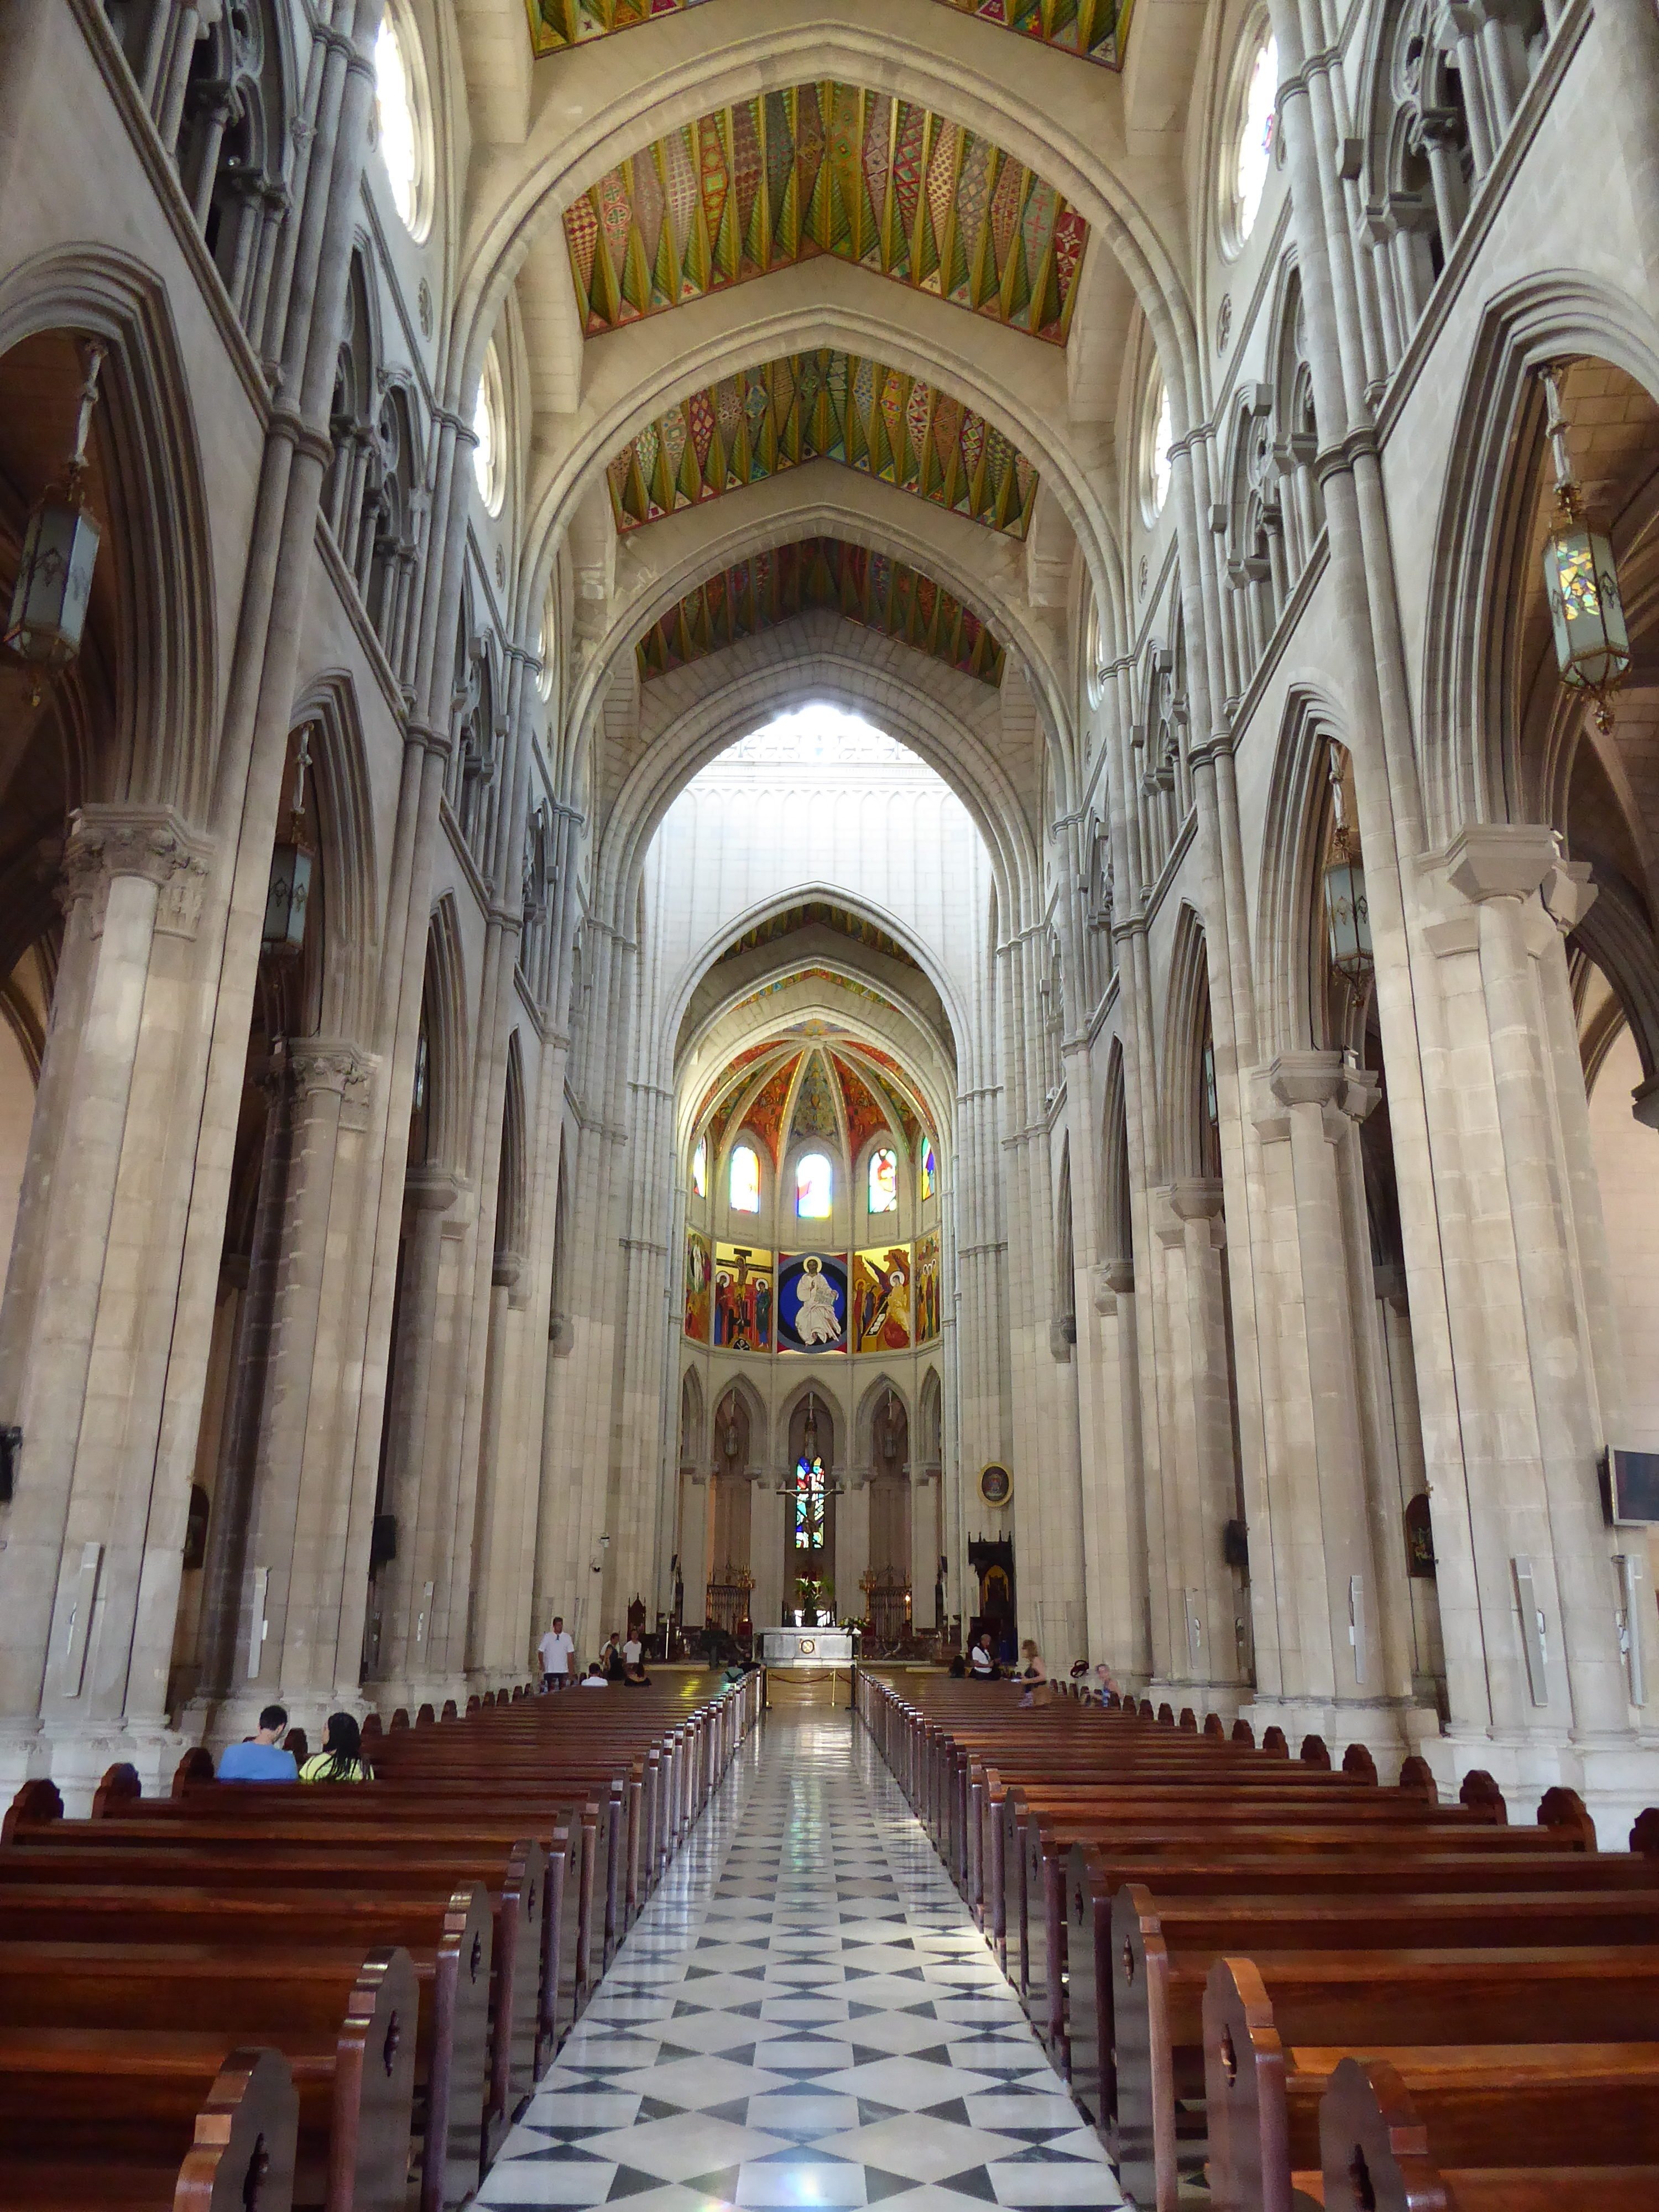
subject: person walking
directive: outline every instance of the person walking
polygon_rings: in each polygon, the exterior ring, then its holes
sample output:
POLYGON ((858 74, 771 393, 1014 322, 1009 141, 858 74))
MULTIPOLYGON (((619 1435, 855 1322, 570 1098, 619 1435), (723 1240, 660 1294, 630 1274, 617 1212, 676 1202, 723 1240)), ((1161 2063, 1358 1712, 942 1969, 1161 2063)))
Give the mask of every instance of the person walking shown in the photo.
POLYGON ((542 1666, 544 1691, 563 1690, 568 1686, 572 1663, 574 1653, 574 1640, 565 1632, 562 1616, 555 1616, 550 1627, 541 1638, 538 1647, 542 1666))

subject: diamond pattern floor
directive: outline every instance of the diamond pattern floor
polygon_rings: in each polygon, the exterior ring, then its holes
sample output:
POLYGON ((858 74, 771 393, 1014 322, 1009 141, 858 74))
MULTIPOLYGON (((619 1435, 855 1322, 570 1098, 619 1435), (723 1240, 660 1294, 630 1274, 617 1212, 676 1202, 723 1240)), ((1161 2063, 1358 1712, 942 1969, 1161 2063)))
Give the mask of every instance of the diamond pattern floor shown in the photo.
POLYGON ((744 1751, 509 2138, 477 2199, 490 2212, 628 2202, 631 2212, 830 2212, 880 2203, 886 2212, 966 2212, 989 2205, 1021 2212, 1119 2204, 1121 2196, 1098 2141, 1063 2090, 920 1826, 849 1714, 809 1708, 772 1714, 744 1751))

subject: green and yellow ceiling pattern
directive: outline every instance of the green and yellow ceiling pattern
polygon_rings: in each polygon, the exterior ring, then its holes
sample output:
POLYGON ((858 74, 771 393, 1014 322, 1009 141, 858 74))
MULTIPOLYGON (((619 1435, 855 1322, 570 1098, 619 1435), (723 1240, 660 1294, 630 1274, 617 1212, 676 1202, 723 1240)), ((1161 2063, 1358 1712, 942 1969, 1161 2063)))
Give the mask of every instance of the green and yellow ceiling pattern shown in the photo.
POLYGON ((564 213, 567 241, 587 335, 599 335, 679 304, 823 254, 846 259, 1058 345, 1066 341, 1088 227, 1054 188, 988 141, 911 101, 827 80, 762 95, 681 127, 611 169, 564 213))
MULTIPOLYGON (((939 0, 939 4, 1110 68, 1121 67, 1129 9, 1113 0, 939 0)), ((533 51, 540 58, 705 3, 706 0, 526 0, 533 51)))
POLYGON ((838 612, 851 621, 896 637, 991 685, 1000 684, 1005 650, 985 624, 936 581, 886 555, 831 538, 810 538, 754 556, 708 579, 648 629, 635 647, 641 678, 647 682, 818 607, 838 612))
POLYGON ((1025 537, 1037 486, 1037 471, 1006 436, 967 405, 921 380, 866 358, 823 349, 772 361, 699 391, 644 428, 608 465, 614 518, 621 532, 819 458, 841 462, 1015 538, 1025 537))

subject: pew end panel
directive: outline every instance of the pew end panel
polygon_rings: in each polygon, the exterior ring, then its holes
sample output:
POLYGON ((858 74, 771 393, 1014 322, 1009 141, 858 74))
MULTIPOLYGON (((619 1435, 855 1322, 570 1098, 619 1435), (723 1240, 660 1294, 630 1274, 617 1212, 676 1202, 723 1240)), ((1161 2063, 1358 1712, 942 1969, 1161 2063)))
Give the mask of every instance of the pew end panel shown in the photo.
POLYGON ((1440 2212, 1449 2204, 1445 2186, 1430 2156, 1426 2130, 1397 2071, 1386 2061, 1349 2057, 1340 2063, 1320 2103, 1320 2134, 1325 2212, 1440 2212))
POLYGON ((292 2203, 297 2142, 298 2103, 288 2063, 272 2049, 244 2049, 231 2051, 198 2117, 192 2144, 181 2165, 173 2202, 175 2212, 280 2212, 292 2203))
POLYGON ((1178 2184, 1178 2150, 1176 2119, 1176 2087, 1170 2069, 1170 2039, 1167 2031, 1168 1959, 1152 1893, 1139 1884, 1124 1884, 1118 1891, 1110 1909, 1111 2000, 1115 2096, 1112 2138, 1122 2186, 1137 2205, 1174 2212, 1178 2184))
MULTIPOLYGON (((1295 2212, 1290 2162, 1285 2053, 1268 1998, 1255 1964, 1246 1959, 1222 1959, 1210 1971, 1204 1997, 1203 2038, 1209 2166, 1215 2212, 1295 2212)), ((1158 2212, 1174 2212, 1173 2193, 1158 2199, 1158 2212)))

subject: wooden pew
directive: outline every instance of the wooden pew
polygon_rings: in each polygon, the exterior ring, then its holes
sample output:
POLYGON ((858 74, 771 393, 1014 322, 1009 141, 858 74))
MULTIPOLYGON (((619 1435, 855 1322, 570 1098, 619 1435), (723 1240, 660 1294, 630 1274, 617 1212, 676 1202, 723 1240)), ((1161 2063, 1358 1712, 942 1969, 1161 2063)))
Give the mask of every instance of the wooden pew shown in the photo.
MULTIPOLYGON (((1290 2211, 1293 2173, 1320 2171, 1319 2103, 1343 2056, 1382 2058, 1395 2067, 1440 2142, 1446 2164, 1495 2165, 1510 2148, 1546 2166, 1574 2143, 1578 2159, 1616 2165, 1659 2165, 1659 1948, 1577 1949, 1540 1947, 1518 1950, 1293 1953, 1218 1960, 1206 1978, 1203 2012, 1209 2176, 1213 2203, 1231 2212, 1290 2211)), ((1172 2212, 1176 2202, 1172 2144, 1157 2160, 1158 2188, 1136 2200, 1172 2212)))
MULTIPOLYGON (((354 1965, 299 1955, 277 1970, 268 1954, 152 1953, 143 1957, 94 1946, 29 1945, 0 1948, 0 2017, 6 2024, 0 2058, 9 2086, 31 2066, 63 2074, 78 2047, 124 2030, 137 2067, 153 2037, 165 2058, 169 2040, 182 2038, 213 2074, 241 2040, 228 2022, 257 2021, 289 2063, 299 2105, 293 2201, 331 2212, 403 2212, 406 2203, 417 2002, 413 1965, 399 1948, 376 1948, 354 1965)), ((86 2084, 95 2111, 96 2076, 86 2084)))
MULTIPOLYGON (((1565 2106, 1522 2077, 1501 2096, 1497 2110, 1503 2132, 1498 2161, 1474 2166, 1442 2161, 1453 2132, 1425 2116, 1432 2109, 1432 2090, 1418 2101, 1397 2068, 1385 2060, 1345 2057, 1339 2062, 1321 2100, 1319 2124, 1324 2212, 1414 2212, 1446 2204, 1459 2212, 1650 2212, 1659 2201, 1659 2163, 1591 2163, 1609 2138, 1598 2133, 1588 2108, 1598 2092, 1582 2075, 1565 2087, 1565 2106), (1560 2118, 1567 2123, 1566 2141, 1556 2130, 1560 2118), (1524 2152, 1529 2163, 1512 2162, 1524 2152)), ((1616 2129, 1629 2118, 1628 2083, 1620 2083, 1616 2129)))
POLYGON ((293 2201, 298 2102, 287 2060, 271 2048, 236 2048, 219 2060, 216 2038, 142 2038, 87 2032, 74 2041, 41 2042, 25 2029, 0 2026, 0 2205, 43 2212, 287 2212, 293 2201))
MULTIPOLYGON (((422 2117, 422 2212, 449 2212, 472 2194, 485 2167, 484 2121, 496 2064, 489 2012, 492 1931, 489 1897, 476 1882, 442 1896, 410 1899, 289 1889, 238 1895, 187 1887, 100 1885, 0 1886, 0 1976, 8 1949, 44 1942, 95 1947, 208 1946, 286 1960, 298 1954, 335 1950, 362 1954, 373 1945, 398 1945, 409 1951, 421 1987, 416 2089, 422 2117)), ((510 2021, 501 2025, 510 2065, 510 2021)))

